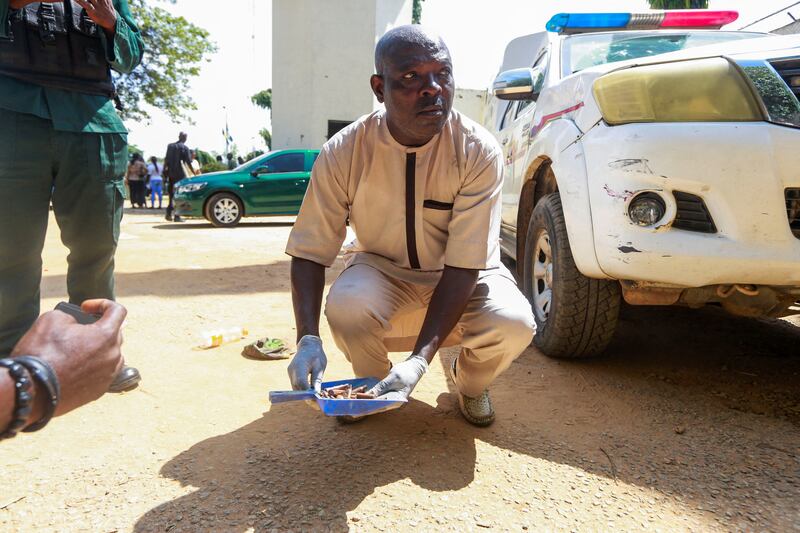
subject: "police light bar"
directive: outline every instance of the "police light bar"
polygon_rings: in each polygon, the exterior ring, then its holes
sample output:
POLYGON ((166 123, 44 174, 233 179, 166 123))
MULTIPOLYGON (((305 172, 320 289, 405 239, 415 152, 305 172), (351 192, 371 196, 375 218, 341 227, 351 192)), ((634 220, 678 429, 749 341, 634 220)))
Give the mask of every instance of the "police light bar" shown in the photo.
POLYGON ((565 34, 591 32, 609 30, 639 30, 677 28, 684 29, 717 29, 738 19, 738 11, 722 11, 692 10, 690 11, 666 11, 643 13, 561 13, 553 16, 546 25, 547 31, 565 34))

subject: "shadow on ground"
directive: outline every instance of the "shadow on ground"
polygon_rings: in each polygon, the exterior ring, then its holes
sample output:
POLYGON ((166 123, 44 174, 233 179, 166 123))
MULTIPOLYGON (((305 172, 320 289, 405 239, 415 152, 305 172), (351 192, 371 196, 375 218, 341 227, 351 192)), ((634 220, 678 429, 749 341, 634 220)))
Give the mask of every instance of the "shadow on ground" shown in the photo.
MULTIPOLYGON (((185 297, 203 295, 225 295, 252 294, 270 292, 286 292, 290 290, 289 276, 290 259, 261 265, 250 265, 218 268, 174 269, 163 269, 145 272, 125 273, 115 273, 117 299, 134 296, 148 296, 155 295, 177 297, 185 297)), ((41 286, 42 298, 63 296, 66 283, 66 275, 48 275, 43 277, 41 286)))
MULTIPOLYGON (((211 229, 215 227, 207 222, 193 222, 171 223, 166 221, 162 224, 154 225, 152 229, 165 230, 175 230, 206 229, 211 229)), ((218 228, 221 229, 254 228, 287 227, 291 227, 294 223, 291 221, 275 221, 267 222, 263 221, 255 222, 244 220, 239 223, 235 228, 218 228)))
MULTIPOLYGON (((457 412, 452 389, 439 395, 436 408, 414 400, 403 409, 374 417, 356 425, 343 426, 300 405, 284 404, 272 407, 263 417, 233 432, 200 442, 163 465, 162 475, 199 490, 154 508, 137 522, 136 531, 175 531, 316 530, 344 531, 348 528, 347 514, 371 495, 402 479, 430 491, 454 491, 468 486, 474 479, 477 439, 509 451, 653 490, 691 506, 699 506, 726 526, 786 530, 797 525, 797 499, 800 482, 800 395, 796 384, 800 370, 800 329, 783 321, 738 319, 714 310, 695 311, 671 309, 626 309, 617 336, 606 357, 588 362, 554 362, 529 349, 492 387, 498 422, 486 430, 466 425, 457 412)), ((546 485, 564 482, 540 475, 526 481, 546 485)), ((449 350, 441 356, 443 365, 458 352, 449 350)))

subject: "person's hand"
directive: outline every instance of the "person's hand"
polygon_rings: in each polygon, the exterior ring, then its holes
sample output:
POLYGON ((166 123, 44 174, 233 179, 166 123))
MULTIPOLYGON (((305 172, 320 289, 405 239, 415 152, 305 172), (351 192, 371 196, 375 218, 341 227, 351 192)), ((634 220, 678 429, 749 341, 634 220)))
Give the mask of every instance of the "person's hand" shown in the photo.
POLYGON ((80 306, 85 313, 103 315, 98 321, 89 325, 80 325, 71 315, 58 311, 51 311, 40 316, 31 328, 15 346, 11 356, 30 355, 39 357, 50 364, 56 372, 61 388, 61 400, 55 415, 61 415, 102 396, 123 366, 121 328, 127 312, 123 306, 108 300, 88 300, 80 306))
POLYGON ((110 33, 115 29, 117 18, 117 14, 112 0, 76 0, 86 11, 91 20, 110 33))
POLYGON ((296 354, 287 369, 293 390, 307 390, 313 388, 318 394, 321 390, 321 385, 327 364, 327 359, 322 347, 322 341, 319 337, 311 335, 304 335, 298 343, 296 354), (309 385, 309 374, 311 377, 311 385, 309 385))
POLYGON ((413 355, 406 360, 398 364, 393 366, 388 376, 381 381, 367 392, 378 396, 382 396, 387 393, 392 392, 396 392, 403 396, 407 400, 411 393, 419 381, 428 369, 428 362, 420 355, 413 355))

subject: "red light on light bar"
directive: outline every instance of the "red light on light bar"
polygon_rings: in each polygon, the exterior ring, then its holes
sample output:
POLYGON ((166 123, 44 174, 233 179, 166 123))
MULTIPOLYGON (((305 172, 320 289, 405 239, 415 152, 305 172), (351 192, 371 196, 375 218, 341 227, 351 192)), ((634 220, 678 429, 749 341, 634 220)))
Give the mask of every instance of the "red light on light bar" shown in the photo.
POLYGON ((720 27, 724 25, 729 24, 737 20, 739 15, 738 11, 707 11, 699 10, 697 11, 668 11, 664 13, 664 19, 660 25, 663 28, 689 28, 712 27, 720 27))

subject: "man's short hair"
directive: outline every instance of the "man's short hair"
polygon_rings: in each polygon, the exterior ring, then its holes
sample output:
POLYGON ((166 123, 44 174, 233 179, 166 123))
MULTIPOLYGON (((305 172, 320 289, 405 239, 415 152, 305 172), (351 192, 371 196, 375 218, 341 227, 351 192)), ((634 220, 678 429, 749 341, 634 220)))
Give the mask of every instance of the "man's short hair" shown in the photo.
POLYGON ((394 54, 397 52, 397 49, 408 45, 413 45, 421 47, 431 52, 437 52, 443 49, 449 54, 449 51, 442 38, 435 33, 418 25, 404 25, 390 30, 383 35, 378 42, 375 49, 375 67, 377 75, 382 75, 387 63, 391 62, 394 54))

